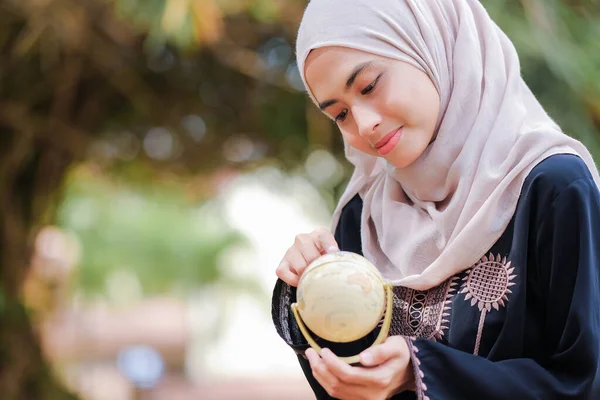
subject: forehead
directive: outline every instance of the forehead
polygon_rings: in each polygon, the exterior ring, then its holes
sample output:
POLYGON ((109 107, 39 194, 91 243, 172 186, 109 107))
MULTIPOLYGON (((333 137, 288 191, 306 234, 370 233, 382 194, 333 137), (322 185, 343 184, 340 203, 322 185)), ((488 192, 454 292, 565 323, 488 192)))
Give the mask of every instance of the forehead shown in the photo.
POLYGON ((325 96, 332 91, 343 89, 346 81, 356 66, 362 63, 372 61, 376 61, 383 58, 373 54, 354 49, 343 47, 332 47, 319 48, 311 51, 308 56, 305 63, 304 70, 305 78, 310 90, 318 100, 323 100, 323 96, 325 96))
POLYGON ((309 66, 309 65, 323 60, 341 62, 351 60, 365 60, 370 58, 377 57, 374 54, 351 48, 339 46, 327 46, 319 48, 310 51, 305 63, 305 71, 309 66))

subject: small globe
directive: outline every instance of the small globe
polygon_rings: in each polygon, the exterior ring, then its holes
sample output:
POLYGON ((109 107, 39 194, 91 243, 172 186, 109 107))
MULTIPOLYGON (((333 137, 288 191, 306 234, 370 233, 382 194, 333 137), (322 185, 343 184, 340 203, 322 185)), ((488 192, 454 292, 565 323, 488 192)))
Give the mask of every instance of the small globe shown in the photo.
POLYGON ((364 337, 374 329, 380 321, 385 310, 385 284, 379 272, 370 262, 360 255, 349 252, 338 252, 327 254, 318 258, 309 265, 302 275, 297 288, 297 309, 303 321, 310 330, 323 339, 334 342, 350 342, 364 337))

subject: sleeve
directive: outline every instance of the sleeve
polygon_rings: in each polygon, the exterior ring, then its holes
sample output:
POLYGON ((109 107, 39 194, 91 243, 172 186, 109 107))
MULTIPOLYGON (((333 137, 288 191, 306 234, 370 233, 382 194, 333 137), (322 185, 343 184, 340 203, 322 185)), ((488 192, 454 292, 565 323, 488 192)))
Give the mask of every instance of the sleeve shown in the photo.
POLYGON ((596 399, 600 398, 599 374, 600 336, 600 200, 598 188, 591 179, 583 178, 572 182, 555 197, 550 206, 541 211, 543 215, 539 229, 531 233, 534 239, 529 246, 534 246, 537 274, 544 304, 544 339, 540 346, 542 355, 538 358, 519 358, 500 361, 493 361, 448 347, 442 344, 421 339, 409 340, 416 380, 418 399, 596 399))

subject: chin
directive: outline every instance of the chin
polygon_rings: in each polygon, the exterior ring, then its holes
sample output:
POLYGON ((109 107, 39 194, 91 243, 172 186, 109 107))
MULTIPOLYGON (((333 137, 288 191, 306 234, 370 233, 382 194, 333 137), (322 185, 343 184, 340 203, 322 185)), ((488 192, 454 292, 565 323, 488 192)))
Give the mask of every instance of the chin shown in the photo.
POLYGON ((390 162, 390 164, 394 166, 397 169, 402 169, 407 167, 412 163, 404 163, 390 162))
POLYGON ((418 158, 419 157, 410 156, 412 157, 400 157, 396 158, 393 160, 388 160, 388 162, 394 166, 399 169, 405 168, 413 164, 418 158))

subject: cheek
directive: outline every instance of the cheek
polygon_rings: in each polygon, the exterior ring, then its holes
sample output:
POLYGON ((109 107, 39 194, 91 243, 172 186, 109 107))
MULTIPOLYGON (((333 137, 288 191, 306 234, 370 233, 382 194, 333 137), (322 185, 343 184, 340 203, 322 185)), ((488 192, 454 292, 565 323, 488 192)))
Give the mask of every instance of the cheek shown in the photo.
POLYGON ((398 85, 396 86, 392 84, 377 98, 377 107, 385 117, 389 120, 388 123, 400 123, 409 125, 413 125, 415 122, 415 112, 418 112, 415 102, 411 99, 410 95, 404 87, 398 85), (393 89, 393 87, 397 87, 399 89, 393 89))
POLYGON ((364 153, 373 155, 377 155, 376 150, 372 149, 368 141, 362 137, 360 135, 342 131, 342 135, 344 139, 349 145, 358 150, 364 153))
POLYGON ((391 116, 406 125, 415 127, 419 127, 429 130, 431 124, 436 122, 439 110, 439 97, 435 88, 426 76, 414 73, 412 74, 407 74, 406 79, 397 79, 390 86, 398 89, 392 90, 388 90, 381 98, 379 105, 384 110, 386 115, 391 116))
POLYGON ((415 79, 415 85, 411 87, 410 98, 414 99, 412 107, 419 124, 428 129, 433 129, 438 117, 439 109, 439 96, 436 89, 427 77, 420 76, 419 79, 415 79))

